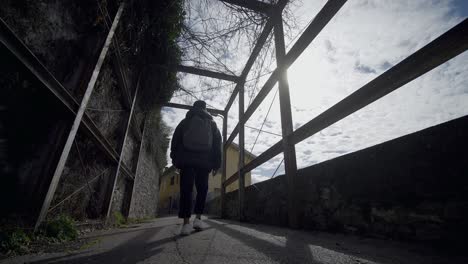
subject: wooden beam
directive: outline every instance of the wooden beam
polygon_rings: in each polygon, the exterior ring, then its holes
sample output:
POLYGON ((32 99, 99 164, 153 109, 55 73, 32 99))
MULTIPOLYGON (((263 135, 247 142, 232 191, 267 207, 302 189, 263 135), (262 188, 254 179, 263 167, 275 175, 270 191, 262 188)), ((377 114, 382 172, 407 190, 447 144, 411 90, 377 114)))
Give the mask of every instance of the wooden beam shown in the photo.
POLYGON ((239 131, 239 122, 235 127, 231 133, 229 137, 225 143, 224 147, 226 147, 233 143, 234 140, 237 135, 238 135, 239 131))
POLYGON ((138 99, 138 93, 140 86, 138 82, 135 92, 135 93, 131 107, 124 136, 123 138, 121 150, 119 158, 119 163, 118 161, 116 172, 115 174, 110 180, 111 191, 106 194, 106 206, 107 210, 105 218, 106 218, 106 223, 108 222, 109 218, 111 212, 113 199, 116 186, 120 172, 126 144, 130 127, 131 126, 134 112, 137 99, 138 99))
POLYGON ((425 46, 356 91, 324 112, 295 131, 292 137, 292 142, 296 144, 355 112, 397 89, 442 64, 462 53, 468 49, 468 19, 466 19, 430 43, 425 46))
MULTIPOLYGON (((30 70, 33 75, 74 115, 76 115, 80 106, 80 104, 75 99, 61 83, 57 81, 53 75, 47 69, 27 47, 20 41, 3 20, 0 19, 0 41, 26 68, 30 70)), ((106 155, 113 161, 117 163, 119 158, 117 153, 110 143, 99 130, 97 126, 91 118, 85 113, 82 120, 85 132, 90 135, 91 138, 104 153, 106 155)), ((123 165, 122 167, 124 172, 128 177, 132 178, 133 176, 127 166, 123 165)))
POLYGON ((223 120, 223 145, 222 152, 223 150, 222 163, 222 167, 221 186, 221 210, 220 214, 221 218, 225 218, 225 206, 226 208, 225 199, 226 189, 223 183, 226 179, 227 173, 227 148, 224 147, 227 139, 227 126, 228 118, 226 114, 225 113, 223 120))
POLYGON ((237 82, 239 78, 238 76, 228 74, 219 72, 212 71, 204 69, 195 68, 190 66, 178 65, 175 69, 179 72, 183 72, 201 76, 224 80, 235 82, 237 82))
MULTIPOLYGON (((382 74, 324 112, 298 129, 290 136, 292 144, 296 144, 337 122, 399 88, 462 53, 468 50, 468 19, 466 19, 439 37, 382 74)), ((266 162, 283 151, 283 146, 282 141, 279 141, 245 166, 242 172, 246 173, 252 170, 266 162)), ((238 174, 237 172, 227 179, 224 185, 227 186, 236 180, 238 174)))
MULTIPOLYGON (((175 103, 165 103, 161 105, 164 107, 168 107, 181 109, 188 110, 192 109, 192 106, 188 105, 179 104, 175 103)), ((213 115, 224 115, 224 111, 217 109, 207 108, 207 111, 213 115)))
MULTIPOLYGON (((288 215, 289 226, 292 228, 298 228, 298 215, 296 192, 296 183, 297 167, 295 145, 291 143, 289 136, 293 133, 293 127, 288 79, 287 76, 287 70, 284 70, 279 79, 279 95, 282 130, 282 139, 283 149, 286 179, 287 185, 287 193, 288 215)), ((284 62, 286 49, 285 47, 282 16, 282 15, 278 14, 274 30, 277 67, 281 69, 284 62)))
POLYGON ((79 109, 76 116, 58 163, 54 173, 45 198, 38 218, 36 222, 34 230, 36 230, 47 214, 51 201, 54 195, 70 152, 71 148, 80 125, 85 111, 99 74, 113 37, 125 5, 123 2, 120 6, 113 23, 110 31, 107 37, 103 48, 101 52, 97 63, 93 72, 93 74, 89 82, 79 109))
POLYGON ((253 65, 264 45, 267 39, 273 28, 273 22, 269 19, 257 40, 256 44, 253 49, 251 54, 241 74, 240 78, 243 81, 238 82, 231 95, 225 108, 225 112, 229 112, 229 110, 233 103, 238 93, 240 85, 244 85, 244 82, 253 65))
MULTIPOLYGON (((244 85, 244 83, 252 67, 264 45, 273 28, 274 24, 273 18, 270 18, 267 22, 260 35, 244 68, 241 74, 240 79, 232 93, 225 108, 225 112, 228 113, 230 108, 232 105, 237 95, 240 85, 244 85)), ((287 4, 288 0, 280 0, 277 5, 271 8, 269 12, 281 12, 287 4)))
POLYGON ((269 11, 273 6, 274 5, 254 0, 220 0, 223 2, 234 5, 249 9, 256 12, 261 13, 267 14, 269 11))
POLYGON ((244 204, 245 182, 245 175, 241 169, 245 166, 245 143, 244 110, 244 98, 245 100, 244 91, 244 86, 242 85, 239 90, 239 123, 240 127, 239 136, 239 152, 238 175, 239 182, 238 191, 239 213, 239 221, 245 221, 244 212, 244 204))
MULTIPOLYGON (((283 151, 282 140, 280 140, 280 141, 276 143, 271 147, 251 161, 245 165, 242 169, 244 174, 247 173, 252 170, 263 164, 282 152, 283 151)), ((236 172, 228 178, 224 183, 223 185, 226 187, 235 182, 238 178, 239 173, 237 172, 236 172)))
MULTIPOLYGON (((274 23, 273 19, 269 19, 262 32, 253 50, 251 55, 248 60, 241 75, 241 78, 245 79, 250 71, 254 63, 265 43, 267 39, 273 28, 274 23)), ((244 85, 244 81, 238 83, 233 91, 224 111, 228 113, 237 95, 240 85, 244 85)), ((224 147, 228 146, 232 143, 239 132, 239 125, 238 123, 231 133, 227 141, 225 142, 224 147)))
MULTIPOLYGON (((245 112, 245 119, 248 120, 253 114, 267 96, 278 80, 282 72, 286 71, 290 66, 302 53, 313 40, 333 17, 345 3, 347 0, 329 0, 317 15, 288 53, 285 58, 282 64, 282 68, 276 68, 252 102, 251 104, 245 112)), ((237 124, 230 136, 230 138, 234 139, 238 132, 237 124)), ((229 139, 227 143, 229 144, 229 139)))

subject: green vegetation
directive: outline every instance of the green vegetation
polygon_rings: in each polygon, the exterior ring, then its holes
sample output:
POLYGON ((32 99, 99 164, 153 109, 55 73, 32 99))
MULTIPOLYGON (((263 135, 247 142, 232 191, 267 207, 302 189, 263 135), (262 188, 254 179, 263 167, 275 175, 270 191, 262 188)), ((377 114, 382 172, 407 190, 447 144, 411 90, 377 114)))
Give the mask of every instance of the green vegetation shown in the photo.
POLYGON ((15 229, 13 230, 0 232, 0 252, 8 254, 11 253, 22 254, 28 252, 28 246, 31 241, 30 236, 26 234, 23 230, 19 229, 15 229))
MULTIPOLYGON (((177 42, 182 31, 185 13, 184 8, 184 0, 143 0, 125 10, 122 21, 126 21, 119 26, 121 45, 123 45, 123 58, 129 69, 134 69, 132 76, 142 75, 141 85, 142 89, 139 95, 142 101, 142 112, 150 114, 148 129, 153 133, 151 142, 146 147, 150 148, 149 153, 155 153, 157 166, 161 171, 166 165, 166 151, 169 145, 170 130, 163 122, 158 107, 163 103, 169 101, 173 94, 180 87, 176 69, 171 66, 180 64, 181 52, 177 42)), ((75 221, 69 216, 61 215, 44 223, 35 234, 30 229, 24 230, 20 226, 28 226, 14 221, 6 227, 0 224, 0 252, 10 254, 23 254, 29 252, 33 244, 57 243, 74 240, 78 237, 78 233, 75 221)), ((136 224, 151 220, 147 218, 137 219, 126 219, 120 212, 113 213, 115 226, 123 227, 129 224, 136 224)), ((31 31, 28 27, 26 32, 31 31)))
MULTIPOLYGON (((162 62, 167 65, 169 64, 176 65, 180 64, 181 52, 179 47, 177 41, 182 31, 185 14, 184 7, 184 0, 165 0, 163 5, 167 12, 161 15, 166 19, 161 19, 160 25, 158 25, 163 31, 167 37, 160 39, 164 42, 161 43, 162 48, 160 52, 166 55, 162 62)), ((179 87, 179 83, 177 77, 177 70, 170 70, 167 75, 166 80, 166 85, 165 89, 162 89, 159 95, 159 100, 163 102, 169 101, 173 94, 179 87)))
POLYGON ((86 250, 90 248, 99 243, 100 243, 101 239, 97 238, 99 239, 95 239, 90 241, 86 243, 81 246, 80 246, 79 250, 81 251, 82 250, 86 250))
POLYGON ((147 111, 154 110, 163 103, 168 102, 176 90, 180 87, 175 66, 180 64, 181 51, 178 45, 178 40, 182 32, 185 14, 184 9, 184 0, 162 0, 158 1, 148 0, 141 0, 124 14, 124 20, 129 22, 128 26, 121 27, 126 34, 125 45, 130 50, 134 51, 129 58, 129 66, 135 69, 141 69, 141 73, 144 77, 141 81, 142 88, 140 92, 141 98, 140 105, 147 111), (133 32, 131 35, 127 32, 133 32))
POLYGON ((116 227, 123 227, 127 225, 127 221, 125 217, 119 211, 115 211, 113 212, 114 220, 113 222, 116 227))
POLYGON ((128 225, 144 223, 150 221, 152 218, 147 217, 143 218, 125 218, 120 212, 116 211, 113 214, 114 217, 113 221, 113 225, 120 228, 124 227, 128 227, 128 225))
POLYGON ((147 217, 143 217, 145 218, 128 218, 127 220, 127 224, 136 224, 145 223, 150 221, 154 218, 147 217))
POLYGON ((61 215, 56 218, 46 222, 44 224, 39 232, 45 237, 55 239, 59 241, 68 241, 76 239, 78 236, 78 232, 75 221, 70 217, 65 215, 61 215))
POLYGON ((0 231, 0 252, 9 255, 15 255, 28 253, 30 250, 29 246, 34 242, 43 244, 58 243, 75 240, 78 236, 78 232, 75 221, 70 217, 66 215, 59 215, 57 217, 47 221, 42 224, 36 233, 24 231, 24 230, 17 227, 9 229, 2 226, 2 231, 0 231))

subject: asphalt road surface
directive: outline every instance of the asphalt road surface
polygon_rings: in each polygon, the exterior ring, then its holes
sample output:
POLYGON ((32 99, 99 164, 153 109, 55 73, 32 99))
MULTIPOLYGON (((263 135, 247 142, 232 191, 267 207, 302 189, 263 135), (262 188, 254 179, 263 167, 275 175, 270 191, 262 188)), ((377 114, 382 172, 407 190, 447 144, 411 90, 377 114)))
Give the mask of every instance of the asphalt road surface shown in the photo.
POLYGON ((204 231, 194 232, 188 236, 182 237, 178 235, 181 221, 175 217, 165 217, 143 224, 135 225, 128 228, 100 231, 86 235, 90 246, 71 252, 62 252, 23 256, 2 261, 2 263, 156 263, 184 264, 191 263, 283 263, 354 264, 373 263, 383 264, 404 263, 412 264, 423 263, 468 263, 468 258, 459 256, 455 254, 443 254, 430 248, 406 243, 335 234, 322 233, 260 225, 247 224, 231 221, 211 219, 205 221, 210 227, 204 231))

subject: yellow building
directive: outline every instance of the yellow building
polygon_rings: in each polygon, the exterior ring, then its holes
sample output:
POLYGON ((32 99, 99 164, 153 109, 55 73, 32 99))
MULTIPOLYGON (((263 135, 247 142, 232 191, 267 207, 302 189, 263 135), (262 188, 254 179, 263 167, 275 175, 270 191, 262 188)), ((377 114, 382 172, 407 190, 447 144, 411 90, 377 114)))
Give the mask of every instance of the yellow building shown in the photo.
MULTIPOLYGON (((239 148, 237 144, 232 143, 227 150, 227 156, 226 161, 227 159, 226 172, 226 179, 230 177, 238 171, 239 155, 239 148)), ((210 175, 208 191, 207 200, 209 200, 219 195, 220 195, 221 179, 222 171, 220 170, 215 176, 210 175)), ((226 192, 231 192, 238 189, 239 184, 237 179, 236 181, 232 183, 226 188, 226 192)), ((255 158, 253 154, 245 150, 245 163, 247 164, 255 158)), ((250 172, 245 175, 245 186, 251 186, 251 174, 250 172)))
POLYGON ((159 191, 158 210, 159 214, 169 213, 176 212, 178 208, 179 200, 179 194, 180 190, 179 185, 180 177, 179 172, 173 165, 165 170, 160 178, 159 185, 159 191))
MULTIPOLYGON (((177 212, 179 203, 179 196, 180 190, 179 185, 180 179, 180 175, 178 171, 175 167, 171 166, 170 168, 166 169, 160 179, 160 183, 158 209, 160 213, 173 213, 177 212)), ((227 178, 228 178, 238 171, 239 153, 239 145, 232 143, 227 150, 227 178)), ((221 178, 222 172, 221 170, 215 175, 210 174, 209 177, 207 200, 210 200, 220 195, 221 185, 221 178)), ((226 192, 231 192, 238 189, 239 184, 237 179, 236 181, 226 187, 226 192)), ((246 164, 255 158, 253 154, 245 150, 245 160, 246 164)), ((245 186, 251 185, 251 174, 250 172, 245 175, 245 186)), ((196 194, 195 187, 193 194, 196 194)))

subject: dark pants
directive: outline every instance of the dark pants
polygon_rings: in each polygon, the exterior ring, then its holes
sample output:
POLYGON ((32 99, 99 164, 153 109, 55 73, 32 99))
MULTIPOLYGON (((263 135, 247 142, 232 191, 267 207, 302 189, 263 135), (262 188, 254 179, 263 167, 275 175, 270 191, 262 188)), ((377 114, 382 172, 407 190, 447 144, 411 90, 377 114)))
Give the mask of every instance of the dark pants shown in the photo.
POLYGON ((195 214, 202 214, 204 209, 208 188, 208 180, 209 170, 205 169, 190 167, 186 167, 180 170, 180 189, 179 218, 188 218, 191 216, 192 200, 192 193, 194 182, 196 187, 197 193, 194 211, 195 214))

